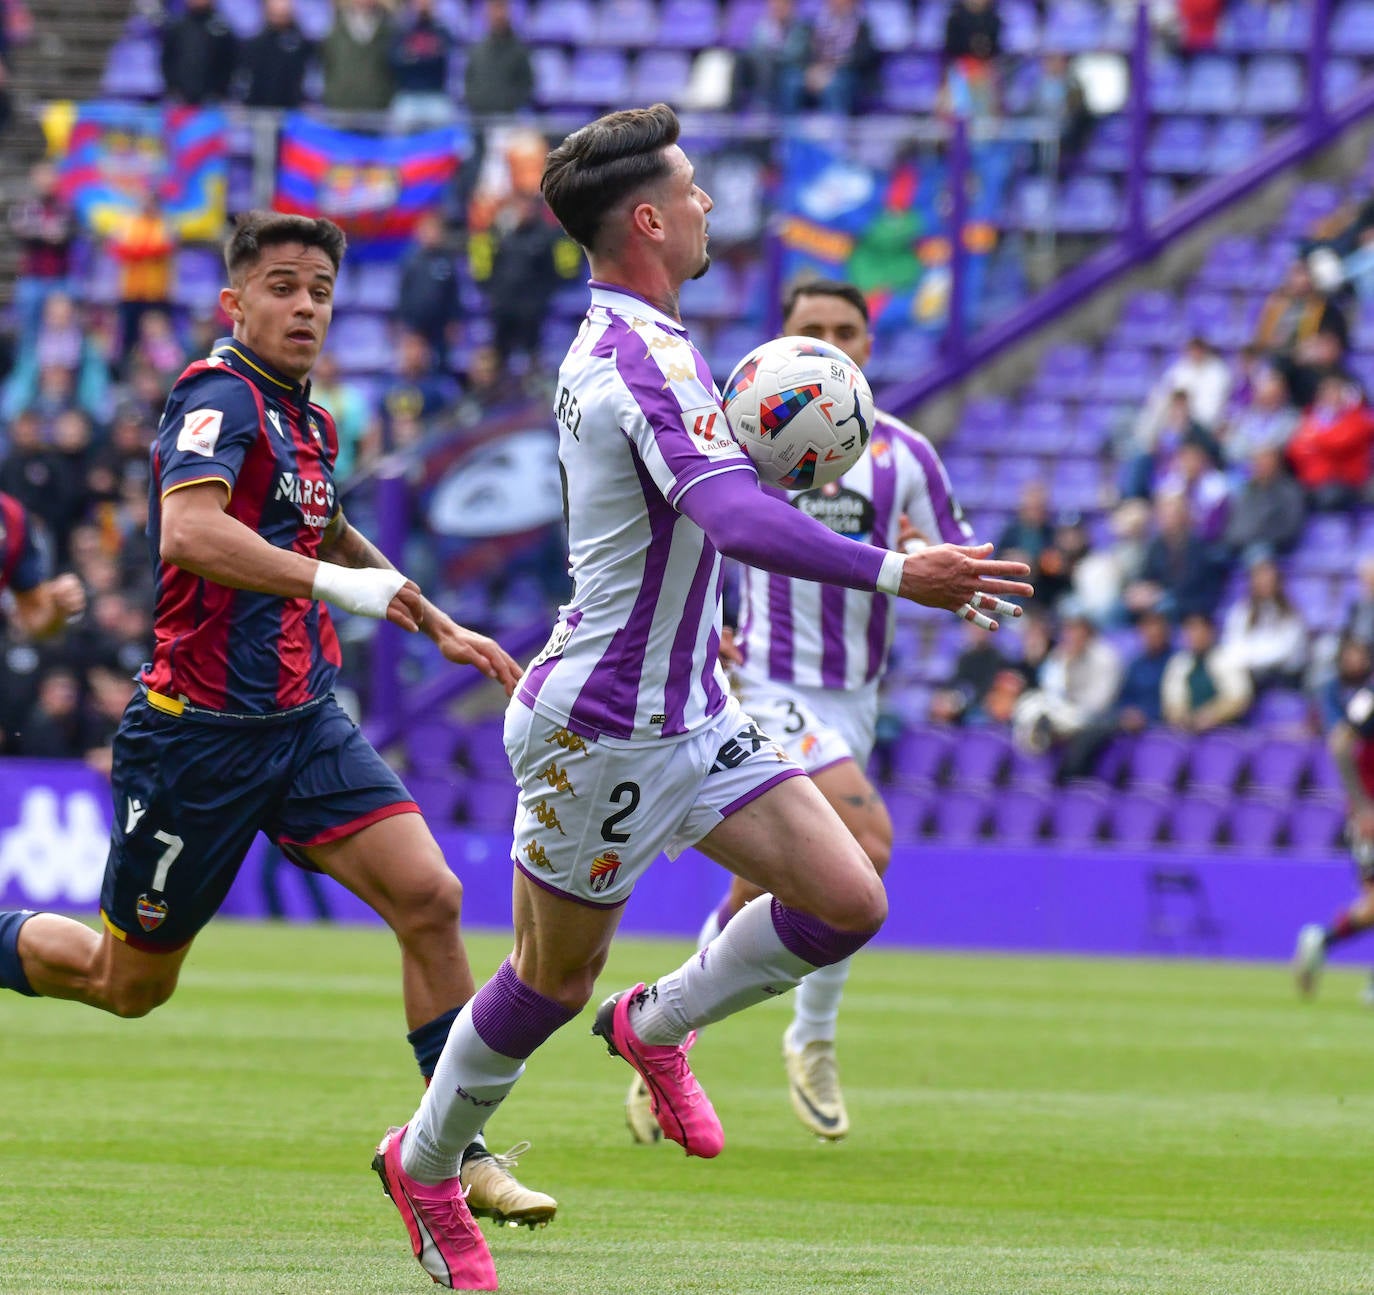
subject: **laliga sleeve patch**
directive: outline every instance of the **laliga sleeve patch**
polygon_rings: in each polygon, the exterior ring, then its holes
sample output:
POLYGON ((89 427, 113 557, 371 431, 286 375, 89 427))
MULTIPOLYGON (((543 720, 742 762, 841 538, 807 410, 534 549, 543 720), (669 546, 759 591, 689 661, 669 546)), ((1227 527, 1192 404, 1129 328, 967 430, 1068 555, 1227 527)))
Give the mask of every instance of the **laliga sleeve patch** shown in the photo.
POLYGON ((707 456, 718 457, 743 453, 734 437, 724 412, 718 405, 712 405, 682 411, 683 423, 696 448, 707 456))
POLYGON ((208 458, 213 457, 222 425, 223 412, 215 409, 199 409, 186 414, 177 438, 176 447, 178 451, 195 453, 208 458))

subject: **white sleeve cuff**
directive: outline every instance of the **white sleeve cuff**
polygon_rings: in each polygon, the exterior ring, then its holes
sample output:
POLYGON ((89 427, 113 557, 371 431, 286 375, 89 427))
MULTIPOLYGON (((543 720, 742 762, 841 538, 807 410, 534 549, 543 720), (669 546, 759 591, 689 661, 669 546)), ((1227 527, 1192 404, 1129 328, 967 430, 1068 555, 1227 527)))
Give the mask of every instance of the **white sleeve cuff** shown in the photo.
POLYGON ((876 583, 877 591, 895 596, 900 593, 902 575, 905 563, 904 555, 897 552, 889 552, 885 555, 876 583))

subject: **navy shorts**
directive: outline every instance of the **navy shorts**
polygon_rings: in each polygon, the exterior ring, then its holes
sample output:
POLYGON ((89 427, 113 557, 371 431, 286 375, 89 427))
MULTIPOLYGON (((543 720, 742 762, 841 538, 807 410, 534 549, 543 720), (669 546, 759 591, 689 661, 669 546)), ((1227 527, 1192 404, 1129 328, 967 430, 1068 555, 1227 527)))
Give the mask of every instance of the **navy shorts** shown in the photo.
POLYGON ((140 949, 167 953, 187 945, 220 907, 259 829, 300 861, 294 847, 311 847, 348 836, 383 818, 418 810, 403 784, 332 698, 292 719, 248 725, 205 723, 155 710, 140 693, 127 707, 113 745, 114 819, 101 899, 102 919, 115 936, 140 949))

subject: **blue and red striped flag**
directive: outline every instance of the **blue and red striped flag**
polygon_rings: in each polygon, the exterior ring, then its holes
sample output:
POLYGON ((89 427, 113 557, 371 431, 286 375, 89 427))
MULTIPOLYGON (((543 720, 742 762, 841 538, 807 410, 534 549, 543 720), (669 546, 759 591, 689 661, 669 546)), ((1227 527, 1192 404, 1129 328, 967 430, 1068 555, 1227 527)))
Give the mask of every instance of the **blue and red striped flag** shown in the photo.
POLYGON ((355 243, 392 244, 405 241, 422 213, 439 206, 469 143, 465 129, 457 125, 405 136, 372 136, 337 129, 302 114, 292 114, 283 125, 274 205, 278 210, 329 218, 341 225, 355 243))

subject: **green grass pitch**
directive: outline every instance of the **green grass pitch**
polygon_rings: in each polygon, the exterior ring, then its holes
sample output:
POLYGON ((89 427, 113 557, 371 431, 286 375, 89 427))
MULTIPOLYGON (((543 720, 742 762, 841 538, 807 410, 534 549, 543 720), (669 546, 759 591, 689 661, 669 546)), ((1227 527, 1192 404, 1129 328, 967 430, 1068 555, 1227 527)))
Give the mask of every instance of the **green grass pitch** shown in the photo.
MULTIPOLYGON (((560 1198, 560 1218, 546 1231, 488 1231, 508 1295, 773 1295, 1225 1293, 1374 1292, 1374 1015, 1359 1006, 1353 973, 1330 974, 1317 1003, 1298 1004, 1282 967, 877 953, 858 959, 842 1023, 841 1058, 854 1133, 838 1146, 810 1140, 788 1108, 777 1046, 788 1005, 773 1002, 710 1030, 695 1058, 727 1129, 727 1149, 717 1162, 688 1161, 675 1147, 630 1145, 620 1106, 629 1071, 587 1034, 588 1015, 551 1040, 490 1132, 494 1148, 531 1138, 520 1175, 560 1198)), ((395 945, 384 931, 217 924, 204 933, 171 1003, 143 1021, 121 1022, 72 1005, 0 996, 0 1292, 296 1293, 423 1292, 432 1286, 410 1256, 400 1221, 367 1167, 373 1142, 412 1111, 419 1087, 402 1035, 395 945)), ((601 982, 607 990, 674 965, 685 945, 624 940, 601 982)), ((471 940, 479 980, 495 968, 509 940, 485 935, 471 940)))

